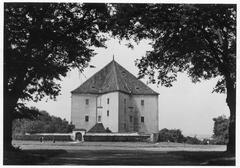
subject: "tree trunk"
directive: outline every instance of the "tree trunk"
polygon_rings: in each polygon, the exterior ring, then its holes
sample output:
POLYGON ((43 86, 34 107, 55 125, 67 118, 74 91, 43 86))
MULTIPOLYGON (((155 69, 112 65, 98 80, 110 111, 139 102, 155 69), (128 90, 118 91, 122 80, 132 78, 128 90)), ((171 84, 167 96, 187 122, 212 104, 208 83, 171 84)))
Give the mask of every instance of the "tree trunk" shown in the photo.
POLYGON ((16 91, 12 92, 10 92, 8 91, 8 87, 7 82, 9 81, 5 79, 4 82, 4 114, 3 112, 4 118, 3 124, 4 130, 3 134, 4 138, 3 139, 4 151, 10 151, 14 149, 14 148, 12 145, 12 124, 14 117, 13 118, 13 113, 17 105, 18 99, 16 91))
POLYGON ((12 129, 13 113, 15 106, 16 108, 17 101, 18 99, 10 94, 5 89, 4 100, 4 122, 4 151, 9 151, 13 149, 12 142, 12 129))
POLYGON ((236 141, 236 108, 236 90, 234 82, 231 78, 226 78, 227 97, 226 101, 228 106, 229 106, 230 112, 229 132, 229 140, 227 146, 227 151, 235 155, 236 141))
MULTIPOLYGON (((12 123, 13 119, 12 115, 12 111, 14 108, 9 107, 11 106, 5 107, 7 106, 5 103, 4 112, 4 151, 11 151, 13 149, 12 142, 12 123)), ((5 100, 6 102, 6 99, 5 100)))

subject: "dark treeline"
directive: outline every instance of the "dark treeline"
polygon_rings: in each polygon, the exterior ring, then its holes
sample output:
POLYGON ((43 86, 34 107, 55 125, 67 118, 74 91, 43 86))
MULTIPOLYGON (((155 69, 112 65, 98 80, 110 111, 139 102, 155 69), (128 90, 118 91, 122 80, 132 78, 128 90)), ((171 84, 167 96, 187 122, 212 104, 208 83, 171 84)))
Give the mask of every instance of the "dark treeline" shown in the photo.
POLYGON ((199 140, 197 137, 193 137, 187 136, 186 137, 183 135, 181 130, 179 129, 169 129, 165 128, 159 131, 159 136, 158 141, 161 142, 172 142, 183 143, 194 144, 198 144, 207 143, 206 139, 205 141, 203 141, 199 140))
POLYGON ((165 128, 159 131, 159 136, 158 141, 161 142, 175 142, 179 143, 198 144, 227 144, 228 142, 228 132, 229 118, 226 118, 226 116, 220 116, 216 118, 213 118, 214 123, 213 134, 211 139, 208 139, 206 138, 202 140, 198 139, 195 135, 195 137, 187 136, 185 137, 180 129, 169 129, 165 128))
POLYGON ((13 125, 12 129, 13 131, 13 135, 29 133, 65 133, 72 132, 73 128, 74 130, 74 125, 73 125, 64 119, 62 119, 59 117, 52 116, 48 113, 45 111, 40 111, 40 114, 42 115, 37 116, 34 120, 26 119, 17 119, 13 121, 13 125))

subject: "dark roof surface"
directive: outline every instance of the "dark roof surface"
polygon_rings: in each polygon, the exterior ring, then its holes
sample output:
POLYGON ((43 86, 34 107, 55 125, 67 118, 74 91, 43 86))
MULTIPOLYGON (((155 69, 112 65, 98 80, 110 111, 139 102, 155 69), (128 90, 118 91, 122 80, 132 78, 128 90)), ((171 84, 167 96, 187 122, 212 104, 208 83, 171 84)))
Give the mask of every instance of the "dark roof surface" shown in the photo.
POLYGON ((74 93, 82 93, 99 94, 116 91, 121 91, 129 94, 148 95, 157 95, 158 93, 154 91, 149 87, 124 68, 115 61, 113 60, 103 68, 91 77, 76 89, 71 92, 74 93))
POLYGON ((106 131, 102 123, 97 123, 87 132, 92 133, 106 133, 106 131))

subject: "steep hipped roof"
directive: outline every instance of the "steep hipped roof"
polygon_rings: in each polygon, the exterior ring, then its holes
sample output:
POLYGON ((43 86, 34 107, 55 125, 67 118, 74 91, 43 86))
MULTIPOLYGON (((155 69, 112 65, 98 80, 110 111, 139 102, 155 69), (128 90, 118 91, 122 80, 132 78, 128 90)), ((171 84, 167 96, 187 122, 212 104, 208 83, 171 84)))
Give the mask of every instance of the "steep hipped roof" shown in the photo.
POLYGON ((120 91, 124 92, 128 94, 147 95, 157 95, 158 93, 154 91, 149 87, 141 81, 137 79, 134 75, 129 72, 115 61, 116 60, 113 60, 103 68, 91 77, 76 89, 71 92, 74 93, 80 93, 99 94, 116 91, 120 91))

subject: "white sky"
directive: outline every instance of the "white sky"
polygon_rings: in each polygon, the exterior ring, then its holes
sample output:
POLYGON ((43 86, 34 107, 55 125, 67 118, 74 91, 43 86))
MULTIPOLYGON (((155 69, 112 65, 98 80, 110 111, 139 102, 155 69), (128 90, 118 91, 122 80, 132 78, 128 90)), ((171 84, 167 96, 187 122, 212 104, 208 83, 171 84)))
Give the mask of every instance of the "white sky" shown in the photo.
MULTIPOLYGON (((213 130, 213 118, 225 114, 223 115, 229 116, 229 110, 225 102, 226 95, 224 94, 211 93, 218 79, 214 79, 195 84, 191 82, 190 78, 188 78, 186 74, 179 74, 177 81, 173 83, 173 87, 169 88, 164 87, 164 86, 150 85, 149 86, 160 94, 159 99, 159 125, 160 129, 165 128, 171 129, 172 128, 181 129, 185 135, 211 135, 213 130)), ((62 118, 66 118, 70 122, 71 108, 71 91, 76 88, 86 80, 85 76, 88 78, 101 69, 113 59, 113 53, 115 57, 115 60, 130 72, 137 77, 138 69, 133 61, 144 56, 147 50, 151 50, 151 46, 148 45, 147 41, 143 41, 137 46, 133 50, 124 45, 123 41, 120 45, 118 40, 112 39, 106 43, 108 48, 107 49, 101 48, 94 49, 97 55, 92 58, 89 64, 96 66, 96 68, 86 68, 82 75, 76 70, 72 70, 60 83, 62 87, 61 95, 57 97, 56 101, 44 99, 43 101, 35 103, 31 102, 28 103, 29 106, 35 106, 41 110, 45 110, 51 114, 62 118)))

